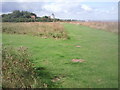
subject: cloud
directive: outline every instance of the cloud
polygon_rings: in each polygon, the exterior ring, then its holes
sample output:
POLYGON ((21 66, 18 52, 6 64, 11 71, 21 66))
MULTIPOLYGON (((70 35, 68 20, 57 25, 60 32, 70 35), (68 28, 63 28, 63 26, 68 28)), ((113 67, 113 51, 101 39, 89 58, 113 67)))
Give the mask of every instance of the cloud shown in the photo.
POLYGON ((40 11, 41 9, 41 5, 42 7, 43 3, 33 2, 24 2, 26 3, 20 2, 5 2, 3 3, 2 4, 2 12, 4 13, 8 12, 12 12, 14 10, 20 10, 23 11, 21 10, 27 11, 31 11, 29 12, 33 11, 32 12, 36 11, 40 11))
POLYGON ((2 2, 119 2, 119 0, 2 0, 2 2))
POLYGON ((61 10, 61 5, 58 5, 54 3, 50 4, 46 4, 42 6, 42 9, 53 12, 61 12, 62 8, 61 10))
POLYGON ((67 0, 63 2, 58 2, 59 0, 58 1, 56 0, 56 2, 6 2, 2 3, 3 5, 2 4, 2 9, 3 13, 13 12, 11 11, 16 10, 20 10, 29 11, 37 14, 37 16, 41 16, 48 15, 50 16, 53 12, 57 18, 68 19, 83 19, 81 20, 86 19, 94 20, 101 19, 112 19, 110 18, 114 19, 116 18, 117 10, 117 3, 113 4, 107 3, 97 3, 99 2, 95 3, 96 2, 89 3, 73 2, 75 3, 71 2, 70 2, 67 0))
POLYGON ((92 7, 91 9, 88 5, 83 4, 82 6, 81 4, 81 8, 87 11, 92 11, 92 7))
POLYGON ((57 12, 67 13, 76 7, 80 5, 80 3, 64 2, 54 2, 52 3, 47 3, 42 6, 42 9, 45 10, 49 11, 50 12, 54 12, 59 13, 57 12))
POLYGON ((85 0, 74 0, 76 1, 70 0, 2 0, 2 2, 81 2, 85 0))
POLYGON ((2 3, 2 12, 4 13, 13 11, 15 9, 20 9, 20 7, 18 6, 20 6, 18 2, 13 2, 15 3, 9 2, 4 2, 6 3, 2 3))

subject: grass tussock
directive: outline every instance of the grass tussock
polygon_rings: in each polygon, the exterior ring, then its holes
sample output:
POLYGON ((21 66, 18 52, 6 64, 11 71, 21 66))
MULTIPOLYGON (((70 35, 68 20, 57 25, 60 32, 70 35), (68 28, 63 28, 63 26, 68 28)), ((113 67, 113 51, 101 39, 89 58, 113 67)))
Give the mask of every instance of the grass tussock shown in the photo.
POLYGON ((17 49, 10 48, 6 48, 4 47, 2 51, 2 75, 3 73, 2 80, 2 87, 5 88, 27 88, 42 87, 42 84, 40 80, 36 75, 35 71, 33 67, 33 65, 30 61, 28 57, 29 57, 28 53, 27 52, 27 48, 21 47, 16 50, 17 49))
POLYGON ((32 22, 28 23, 2 23, 3 33, 16 34, 24 34, 36 36, 39 36, 43 38, 48 38, 63 39, 67 39, 68 37, 65 31, 63 26, 59 23, 51 23, 53 22, 49 23, 45 23, 35 22, 32 22))

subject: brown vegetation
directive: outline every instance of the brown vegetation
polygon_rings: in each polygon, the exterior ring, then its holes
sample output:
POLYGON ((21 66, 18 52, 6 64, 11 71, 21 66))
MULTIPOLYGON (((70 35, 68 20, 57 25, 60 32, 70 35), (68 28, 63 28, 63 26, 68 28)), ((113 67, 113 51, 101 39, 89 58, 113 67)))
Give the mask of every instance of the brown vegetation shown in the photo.
POLYGON ((50 22, 52 23, 48 22, 50 23, 46 22, 47 23, 43 22, 45 23, 39 22, 31 22, 27 23, 4 23, 2 24, 3 32, 3 33, 16 34, 27 34, 35 36, 39 36, 45 38, 52 38, 59 39, 63 38, 61 39, 66 39, 67 37, 67 35, 65 31, 63 26, 59 23, 54 23, 50 22))
POLYGON ((95 22, 90 21, 92 22, 69 22, 71 23, 80 25, 84 25, 89 27, 98 29, 103 30, 110 31, 111 32, 118 33, 118 22, 103 22, 93 21, 95 22))
POLYGON ((42 83, 41 82, 38 78, 37 76, 36 78, 35 68, 34 70, 33 65, 30 61, 29 54, 27 52, 27 48, 23 47, 17 48, 19 49, 9 48, 11 47, 7 48, 9 47, 5 48, 5 46, 2 51, 2 75, 3 73, 2 78, 2 87, 5 88, 33 88, 37 86, 38 87, 43 87, 42 83))

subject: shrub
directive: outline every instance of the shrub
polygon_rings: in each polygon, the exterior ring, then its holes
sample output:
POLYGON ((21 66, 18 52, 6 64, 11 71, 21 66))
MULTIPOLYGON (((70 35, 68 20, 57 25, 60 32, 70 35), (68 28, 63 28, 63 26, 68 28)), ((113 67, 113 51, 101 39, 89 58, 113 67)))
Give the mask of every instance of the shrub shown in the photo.
POLYGON ((28 52, 27 53, 27 48, 23 47, 21 47, 17 49, 12 48, 8 47, 10 48, 6 47, 8 48, 3 47, 2 54, 2 60, 3 58, 2 63, 2 87, 5 88, 27 88, 42 87, 42 84, 39 78, 40 77, 35 76, 37 75, 35 72, 34 67, 33 69, 33 64, 30 62, 30 58, 28 52))

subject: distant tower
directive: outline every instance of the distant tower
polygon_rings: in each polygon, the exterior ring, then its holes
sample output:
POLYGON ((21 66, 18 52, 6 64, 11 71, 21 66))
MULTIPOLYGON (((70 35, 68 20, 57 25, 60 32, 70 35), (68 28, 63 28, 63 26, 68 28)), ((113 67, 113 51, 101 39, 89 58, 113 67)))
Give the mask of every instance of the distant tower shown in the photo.
POLYGON ((52 13, 53 21, 54 23, 55 21, 55 17, 54 13, 52 13))

